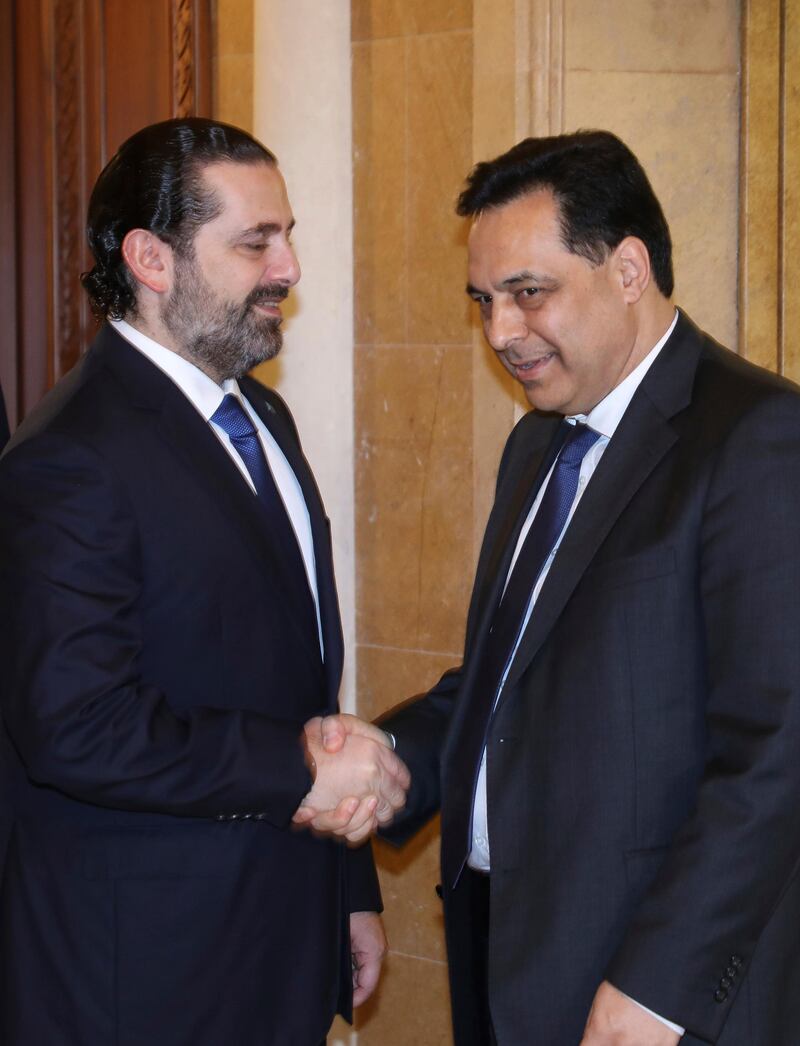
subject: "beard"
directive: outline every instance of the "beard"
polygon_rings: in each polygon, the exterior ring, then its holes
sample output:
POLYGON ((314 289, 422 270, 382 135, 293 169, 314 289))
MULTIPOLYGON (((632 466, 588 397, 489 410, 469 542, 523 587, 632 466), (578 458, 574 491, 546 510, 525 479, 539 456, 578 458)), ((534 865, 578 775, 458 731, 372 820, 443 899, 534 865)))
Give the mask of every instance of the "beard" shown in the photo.
POLYGON ((191 256, 176 259, 174 287, 163 307, 162 320, 166 328, 191 361, 220 382, 229 378, 239 379, 257 365, 275 357, 282 347, 281 319, 258 314, 253 307, 261 303, 281 301, 288 295, 288 288, 283 284, 270 284, 254 288, 241 303, 222 300, 200 272, 191 256))

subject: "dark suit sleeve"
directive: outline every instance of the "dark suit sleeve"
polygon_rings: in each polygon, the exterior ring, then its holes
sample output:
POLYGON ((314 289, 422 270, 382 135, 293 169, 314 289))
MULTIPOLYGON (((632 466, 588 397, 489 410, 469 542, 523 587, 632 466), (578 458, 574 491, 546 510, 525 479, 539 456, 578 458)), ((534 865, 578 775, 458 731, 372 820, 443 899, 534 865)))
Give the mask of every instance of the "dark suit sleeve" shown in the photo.
POLYGON ((447 672, 431 691, 392 710, 378 720, 380 726, 393 734, 396 740, 396 752, 409 768, 411 775, 411 784, 405 805, 388 828, 381 831, 382 837, 396 845, 402 845, 432 817, 438 812, 441 800, 440 777, 440 761, 460 678, 460 669, 456 668, 447 672))
POLYGON ((142 575, 137 523, 121 483, 95 451, 59 435, 40 435, 10 449, 0 464, 0 636, 3 667, 2 693, 4 719, 31 779, 97 805, 202 817, 245 812, 257 813, 276 826, 285 826, 310 785, 296 725, 251 712, 200 708, 177 715, 159 690, 141 677, 140 664, 143 645, 139 609, 142 575))
POLYGON ((798 869, 800 857, 800 640, 800 557, 796 549, 800 514, 800 412, 796 395, 788 394, 758 405, 743 419, 720 452, 704 506, 700 549, 700 595, 707 653, 707 758, 694 812, 675 837, 652 887, 644 898, 606 975, 613 984, 647 1007, 679 1023, 704 1041, 716 1042, 767 923, 798 869))
POLYGON ((348 912, 383 912, 383 907, 377 873, 374 861, 371 842, 347 851, 348 875, 348 912))

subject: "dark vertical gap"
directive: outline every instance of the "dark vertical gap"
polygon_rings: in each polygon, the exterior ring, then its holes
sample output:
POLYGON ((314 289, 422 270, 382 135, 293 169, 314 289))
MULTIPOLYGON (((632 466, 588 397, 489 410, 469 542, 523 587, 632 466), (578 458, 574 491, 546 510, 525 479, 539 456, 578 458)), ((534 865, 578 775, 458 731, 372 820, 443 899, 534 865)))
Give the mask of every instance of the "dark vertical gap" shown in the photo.
POLYGON ((17 279, 18 245, 16 222, 16 120, 14 100, 15 92, 16 62, 14 43, 16 12, 16 0, 1 0, 0 5, 0 144, 0 184, 2 188, 0 199, 0 258, 3 277, 0 287, 0 308, 4 318, 3 327, 0 331, 0 370, 10 428, 14 430, 20 405, 18 390, 19 356, 17 279))
POLYGON ((106 27, 105 6, 106 0, 98 0, 99 11, 98 18, 98 33, 97 50, 99 62, 99 93, 100 139, 100 169, 104 168, 109 159, 108 146, 107 89, 107 59, 105 43, 106 39, 106 27))
POLYGON ((783 375, 785 368, 784 325, 784 303, 785 297, 784 274, 785 224, 784 218, 785 204, 785 181, 786 101, 786 1, 781 0, 780 16, 779 67, 778 73, 779 85, 779 131, 778 154, 778 237, 777 250, 778 308, 777 322, 778 352, 778 372, 783 375))
POLYGON ((739 106, 739 149, 738 153, 739 171, 737 188, 738 194, 737 212, 738 218, 736 292, 737 318, 737 353, 743 356, 745 349, 744 324, 744 316, 746 305, 744 299, 746 274, 744 270, 747 244, 747 148, 749 117, 749 110, 747 97, 749 77, 749 56, 747 31, 749 22, 749 4, 745 2, 740 5, 739 60, 740 71, 739 106))

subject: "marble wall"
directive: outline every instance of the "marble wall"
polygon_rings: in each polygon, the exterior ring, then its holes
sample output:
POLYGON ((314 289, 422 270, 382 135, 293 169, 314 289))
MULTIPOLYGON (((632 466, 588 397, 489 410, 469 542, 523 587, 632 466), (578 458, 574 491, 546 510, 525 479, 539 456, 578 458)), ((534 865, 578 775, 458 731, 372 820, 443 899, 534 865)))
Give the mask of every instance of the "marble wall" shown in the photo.
MULTIPOLYGON (((464 284, 465 225, 452 211, 460 184, 472 161, 472 3, 464 0, 352 0, 355 260, 355 369, 357 649, 359 713, 368 717, 432 684, 443 670, 459 661, 473 562, 472 511, 472 328, 464 284)), ((438 880, 438 832, 435 824, 401 853, 377 843, 391 952, 379 994, 358 1018, 359 1044, 446 1043, 450 1038, 440 903, 433 889, 438 880)))
POLYGON ((739 3, 735 0, 673 0, 668 4, 635 0, 605 0, 601 3, 567 0, 565 7, 563 121, 566 130, 590 126, 605 127, 619 134, 638 154, 663 205, 672 232, 675 249, 676 299, 700 324, 729 346, 735 347, 737 336, 737 249, 739 121, 739 3))
POLYGON ((214 114, 216 118, 253 132, 253 104, 254 0, 216 0, 214 8, 214 44, 213 48, 214 80, 214 114))

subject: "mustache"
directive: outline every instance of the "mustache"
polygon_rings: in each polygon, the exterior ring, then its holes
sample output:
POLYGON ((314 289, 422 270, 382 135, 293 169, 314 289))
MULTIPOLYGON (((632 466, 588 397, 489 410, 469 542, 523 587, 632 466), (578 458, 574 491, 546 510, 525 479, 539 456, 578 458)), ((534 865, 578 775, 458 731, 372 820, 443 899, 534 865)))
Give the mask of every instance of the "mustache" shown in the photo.
POLYGON ((258 305, 268 302, 279 302, 285 300, 289 292, 289 287, 284 284, 278 283, 273 283, 256 288, 249 294, 245 300, 245 306, 258 305))

